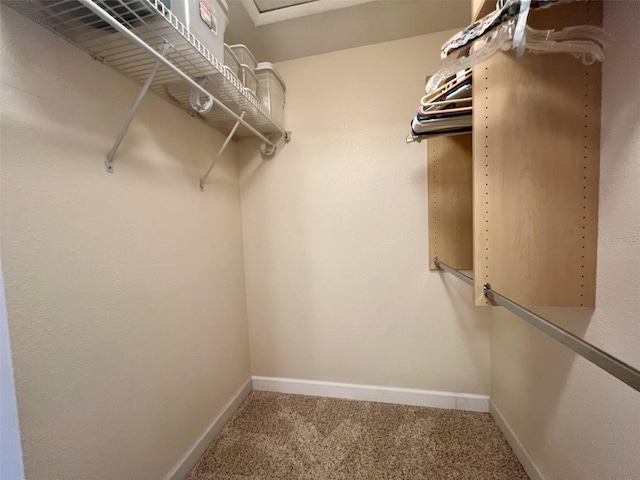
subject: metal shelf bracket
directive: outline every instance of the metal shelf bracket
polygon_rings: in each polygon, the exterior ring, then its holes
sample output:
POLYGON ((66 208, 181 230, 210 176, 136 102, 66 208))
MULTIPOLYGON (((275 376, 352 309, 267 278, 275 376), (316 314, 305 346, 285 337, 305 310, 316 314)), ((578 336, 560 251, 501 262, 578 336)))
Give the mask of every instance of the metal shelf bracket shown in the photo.
POLYGON ((265 155, 270 157, 274 155, 277 149, 277 145, 275 144, 268 144, 264 142, 263 141, 260 145, 260 152, 265 155))
MULTIPOLYGON (((277 149, 277 143, 272 143, 262 142, 260 145, 260 152, 264 155, 269 157, 274 155, 277 149)), ((285 143, 289 143, 291 140, 292 131, 285 131, 283 135, 284 141, 285 143)))
MULTIPOLYGON (((269 109, 260 103, 254 95, 250 95, 238 79, 227 70, 168 8, 163 0, 140 0, 140 10, 133 6, 131 0, 0 0, 86 52, 93 58, 108 65, 143 86, 105 159, 105 169, 112 174, 115 156, 135 117, 147 92, 151 90, 219 131, 228 132, 229 125, 236 125, 223 146, 224 149, 234 134, 240 136, 255 135, 271 154, 275 153, 277 141, 289 140, 291 134, 272 118, 269 109), (191 98, 194 94, 204 95, 215 108, 208 112, 194 113, 191 98), (213 79, 205 87, 199 81, 203 78, 213 79), (171 84, 173 91, 168 91, 171 84)), ((200 181, 202 188, 216 160, 200 181)))
MULTIPOLYGON (((158 59, 148 76, 130 112, 128 117, 113 146, 107 154, 105 162, 105 168, 108 173, 113 173, 113 161, 116 153, 142 103, 143 99, 150 87, 161 63, 160 59, 158 59)), ((166 42, 160 55, 164 58, 171 45, 166 42)))
POLYGON ((216 163, 219 158, 228 145, 236 131, 238 127, 239 127, 246 112, 243 111, 221 147, 217 153, 208 169, 204 175, 200 180, 200 190, 204 192, 204 185, 209 175, 216 163))

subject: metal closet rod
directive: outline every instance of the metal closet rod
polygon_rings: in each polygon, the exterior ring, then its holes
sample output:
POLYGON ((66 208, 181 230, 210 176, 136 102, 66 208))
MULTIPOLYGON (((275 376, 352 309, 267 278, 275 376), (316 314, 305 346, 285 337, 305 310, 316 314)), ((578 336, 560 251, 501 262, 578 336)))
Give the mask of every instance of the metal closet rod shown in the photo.
MULTIPOLYGON (((567 331, 492 290, 489 284, 484 284, 484 295, 495 303, 504 307, 536 328, 572 350, 579 355, 611 374, 637 391, 640 391, 640 371, 606 352, 567 331)), ((473 279, 459 271, 442 262, 437 257, 433 260, 437 267, 459 278, 468 284, 473 285, 473 279)))
POLYGON ((248 129, 264 142, 275 147, 275 143, 267 138, 224 104, 200 85, 179 69, 163 56, 117 21, 107 12, 90 0, 78 0, 84 5, 108 23, 114 28, 151 54, 160 62, 170 69, 195 88, 212 99, 218 106, 248 129))

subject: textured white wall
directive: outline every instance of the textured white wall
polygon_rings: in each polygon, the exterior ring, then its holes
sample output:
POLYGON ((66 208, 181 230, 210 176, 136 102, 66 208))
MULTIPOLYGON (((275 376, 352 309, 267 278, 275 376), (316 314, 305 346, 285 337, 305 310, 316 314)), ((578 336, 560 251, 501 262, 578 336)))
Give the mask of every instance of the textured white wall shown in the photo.
POLYGON ((472 290, 455 278, 428 270, 425 145, 405 145, 411 118, 423 93, 424 77, 437 69, 439 47, 453 32, 445 32, 284 62, 276 65, 287 83, 286 126, 293 131, 293 139, 267 163, 254 154, 256 145, 242 144, 239 151, 243 162, 240 175, 248 309, 253 375, 258 375, 474 393, 489 393, 489 310, 472 308, 472 290))
POLYGON ((214 170, 204 193, 198 189, 198 179, 224 138, 152 94, 147 98, 120 150, 113 176, 104 171, 103 160, 139 90, 138 86, 8 8, 2 6, 2 204, 1 208, 2 250, 26 475, 27 479, 162 479, 220 411, 224 404, 249 377, 249 364, 238 182, 232 149, 214 170))
MULTIPOLYGON (((491 354, 491 398, 521 440, 547 479, 588 480, 640 478, 640 394, 526 324, 503 309, 495 309, 492 321, 491 354)), ((539 313, 637 368, 640 368, 640 221, 640 95, 637 88, 640 75, 640 3, 628 1, 605 2, 604 28, 615 36, 615 44, 607 49, 603 70, 602 127, 597 292, 596 310, 543 309, 539 313)))

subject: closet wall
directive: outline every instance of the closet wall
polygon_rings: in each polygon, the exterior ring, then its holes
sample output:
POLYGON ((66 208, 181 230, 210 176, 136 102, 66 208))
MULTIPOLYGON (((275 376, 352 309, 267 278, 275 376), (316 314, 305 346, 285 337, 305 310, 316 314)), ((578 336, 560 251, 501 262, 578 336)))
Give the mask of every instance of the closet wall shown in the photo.
MULTIPOLYGON (((491 355, 491 400, 518 437, 546 479, 570 479, 637 478, 640 467, 640 394, 531 327, 505 310, 492 308, 491 355)), ((604 28, 615 36, 615 44, 607 49, 603 70, 601 158, 596 309, 537 309, 538 313, 634 366, 640 365, 638 313, 640 309, 640 223, 640 163, 640 96, 637 85, 640 74, 640 46, 637 33, 640 29, 640 5, 630 1, 605 2, 604 28)))
POLYGON ((254 375, 486 394, 489 388, 489 310, 472 307, 472 291, 459 280, 440 272, 429 272, 424 145, 405 145, 411 116, 424 92, 425 75, 438 69, 440 45, 454 32, 443 32, 284 62, 277 65, 287 84, 286 124, 293 132, 293 140, 270 161, 263 162, 252 143, 240 144, 242 210, 252 369, 254 375))
POLYGON ((27 479, 95 478, 162 479, 205 430, 225 404, 250 377, 238 182, 233 146, 215 169, 204 193, 198 189, 198 178, 222 143, 223 137, 155 96, 147 97, 117 156, 114 175, 105 173, 103 160, 140 88, 58 37, 5 7, 1 7, 2 85, 2 172, 1 242, 19 413, 27 479))

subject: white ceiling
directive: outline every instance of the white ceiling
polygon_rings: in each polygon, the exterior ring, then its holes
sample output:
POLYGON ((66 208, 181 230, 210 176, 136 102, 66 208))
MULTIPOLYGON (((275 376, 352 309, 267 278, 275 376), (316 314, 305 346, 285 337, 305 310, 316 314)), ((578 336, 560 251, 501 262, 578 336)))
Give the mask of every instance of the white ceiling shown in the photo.
POLYGON ((258 61, 276 62, 350 48, 446 30, 465 27, 470 22, 471 0, 396 0, 358 1, 355 6, 353 0, 324 0, 286 7, 259 15, 283 15, 284 20, 266 24, 256 24, 240 0, 229 0, 229 22, 225 34, 225 42, 231 44, 241 43, 247 45, 258 61), (309 14, 307 9, 315 7, 320 4, 331 5, 332 10, 309 14))

